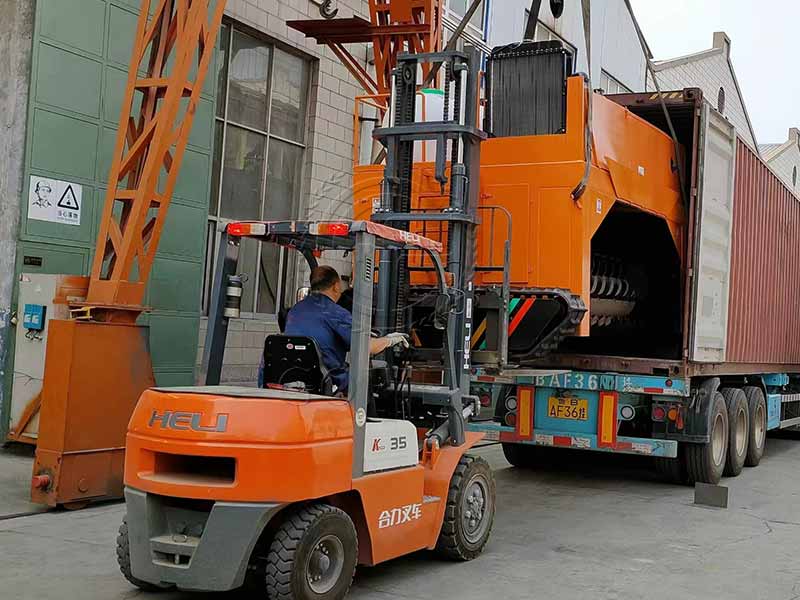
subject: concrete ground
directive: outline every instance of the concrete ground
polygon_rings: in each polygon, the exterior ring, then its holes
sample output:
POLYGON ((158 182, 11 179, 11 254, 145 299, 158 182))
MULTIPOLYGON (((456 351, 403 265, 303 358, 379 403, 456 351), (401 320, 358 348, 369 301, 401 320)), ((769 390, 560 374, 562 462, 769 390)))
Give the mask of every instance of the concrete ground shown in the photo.
POLYGON ((20 444, 13 444, 5 448, 0 449, 0 520, 26 514, 44 512, 48 508, 29 501, 34 449, 31 445, 20 444))
MULTIPOLYGON (((509 467, 497 446, 479 450, 496 469, 498 509, 493 534, 485 553, 473 562, 461 564, 442 562, 426 551, 373 568, 359 568, 350 597, 354 600, 409 600, 439 598, 466 600, 547 598, 724 600, 800 599, 800 563, 797 559, 800 534, 800 477, 796 476, 800 455, 800 436, 770 438, 762 464, 722 483, 730 487, 730 509, 709 509, 693 505, 693 489, 662 484, 653 477, 645 461, 581 454, 547 471, 523 471, 509 467)), ((123 504, 109 504, 70 513, 58 512, 0 520, 0 598, 48 600, 111 600, 146 597, 123 581, 115 561, 115 532, 125 510, 123 504)), ((174 592, 156 596, 161 600, 209 600, 234 598, 236 594, 202 595, 174 592)))

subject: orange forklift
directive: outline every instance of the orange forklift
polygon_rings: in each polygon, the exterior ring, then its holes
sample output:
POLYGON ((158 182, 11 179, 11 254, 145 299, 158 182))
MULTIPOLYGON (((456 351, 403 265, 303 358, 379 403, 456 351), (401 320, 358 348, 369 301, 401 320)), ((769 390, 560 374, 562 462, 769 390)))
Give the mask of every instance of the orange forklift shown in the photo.
POLYGON ((469 395, 475 237, 478 186, 469 179, 477 170, 483 133, 476 128, 478 64, 475 53, 452 52, 400 57, 389 125, 373 134, 386 147, 386 184, 377 209, 381 221, 321 222, 245 222, 229 224, 220 243, 203 365, 206 387, 155 388, 144 391, 130 421, 126 445, 125 476, 126 517, 119 531, 117 551, 121 572, 136 587, 152 590, 175 587, 186 590, 223 591, 250 584, 272 599, 337 599, 346 596, 357 564, 374 565, 427 547, 458 561, 478 557, 488 541, 495 512, 495 481, 485 460, 466 454, 484 435, 464 431, 466 421, 480 411, 479 399, 469 395), (264 388, 219 386, 228 320, 238 316, 242 287, 236 270, 242 237, 298 250, 312 269, 326 251, 353 253, 355 259, 348 398, 338 397, 313 338, 270 335, 264 345, 264 388), (423 301, 431 307, 426 317, 441 334, 437 347, 385 351, 381 361, 369 359, 370 336, 414 329, 407 321, 408 272, 422 268, 437 282, 423 301), (437 212, 411 213, 409 180, 414 144, 423 139, 436 143, 442 183, 452 176, 449 206, 437 212), (416 123, 413 108, 419 62, 443 62, 459 106, 448 121, 416 123), (448 229, 446 261, 444 244, 408 230, 411 221, 426 219, 448 229), (423 356, 439 355, 435 367, 425 372, 423 356), (445 149, 451 151, 451 163, 445 171, 445 149))
MULTIPOLYGON (((235 317, 240 294, 235 271, 240 240, 245 237, 294 248, 306 256, 312 269, 319 253, 333 250, 355 252, 355 266, 349 397, 334 397, 314 339, 272 335, 267 341, 266 388, 212 386, 150 389, 142 395, 129 425, 125 472, 127 515, 119 533, 117 551, 121 571, 132 584, 147 590, 174 587, 190 590, 219 591, 237 588, 246 582, 265 587, 269 598, 341 598, 348 592, 356 564, 372 565, 428 547, 458 561, 476 558, 488 541, 495 510, 495 482, 485 460, 465 454, 483 435, 464 432, 464 421, 479 410, 476 399, 461 395, 457 384, 446 389, 464 406, 447 416, 433 416, 438 426, 422 427, 411 419, 380 419, 370 416, 369 403, 384 390, 386 365, 370 363, 369 350, 372 320, 376 252, 424 251, 436 268, 443 311, 438 318, 452 326, 457 316, 448 308, 451 295, 439 257, 440 243, 377 223, 358 221, 335 223, 293 222, 232 223, 228 227, 222 247, 227 256, 215 283, 227 282, 212 310, 235 317)), ((212 375, 221 367, 221 352, 206 363, 212 375)), ((215 321, 224 330, 227 316, 215 321)))

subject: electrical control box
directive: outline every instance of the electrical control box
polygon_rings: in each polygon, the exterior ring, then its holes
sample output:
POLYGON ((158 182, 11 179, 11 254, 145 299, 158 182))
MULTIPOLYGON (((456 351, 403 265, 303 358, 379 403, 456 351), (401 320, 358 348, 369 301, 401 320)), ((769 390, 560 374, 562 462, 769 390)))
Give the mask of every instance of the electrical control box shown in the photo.
POLYGON ((23 319, 22 325, 26 330, 39 332, 44 329, 46 313, 46 306, 39 304, 24 304, 23 319))
POLYGON ((68 318, 68 306, 54 303, 57 288, 64 275, 28 274, 22 273, 19 278, 18 287, 17 314, 14 320, 15 333, 13 373, 8 439, 19 442, 35 443, 38 435, 39 419, 38 411, 39 401, 38 397, 42 387, 46 349, 48 325, 52 318, 68 318))

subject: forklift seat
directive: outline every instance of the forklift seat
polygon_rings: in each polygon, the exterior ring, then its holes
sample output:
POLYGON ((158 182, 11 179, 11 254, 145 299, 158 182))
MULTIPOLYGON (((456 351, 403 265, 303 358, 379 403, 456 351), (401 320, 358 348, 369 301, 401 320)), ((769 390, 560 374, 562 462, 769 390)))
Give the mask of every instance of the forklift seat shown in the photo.
POLYGON ((333 396, 335 391, 331 373, 324 365, 319 347, 313 338, 301 336, 277 335, 270 335, 265 339, 264 354, 264 386, 272 385, 285 385, 301 383, 306 393, 328 396, 333 396))

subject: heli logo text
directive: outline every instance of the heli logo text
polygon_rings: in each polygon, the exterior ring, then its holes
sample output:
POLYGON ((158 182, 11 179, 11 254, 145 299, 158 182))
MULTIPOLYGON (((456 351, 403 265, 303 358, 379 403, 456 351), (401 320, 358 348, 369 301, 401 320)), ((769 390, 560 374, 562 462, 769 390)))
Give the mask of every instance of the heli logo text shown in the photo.
POLYGON ((153 410, 148 423, 149 428, 159 426, 163 429, 184 430, 191 430, 199 432, 226 432, 228 421, 228 414, 218 414, 212 423, 209 419, 205 419, 203 413, 197 412, 164 411, 163 413, 153 410))

